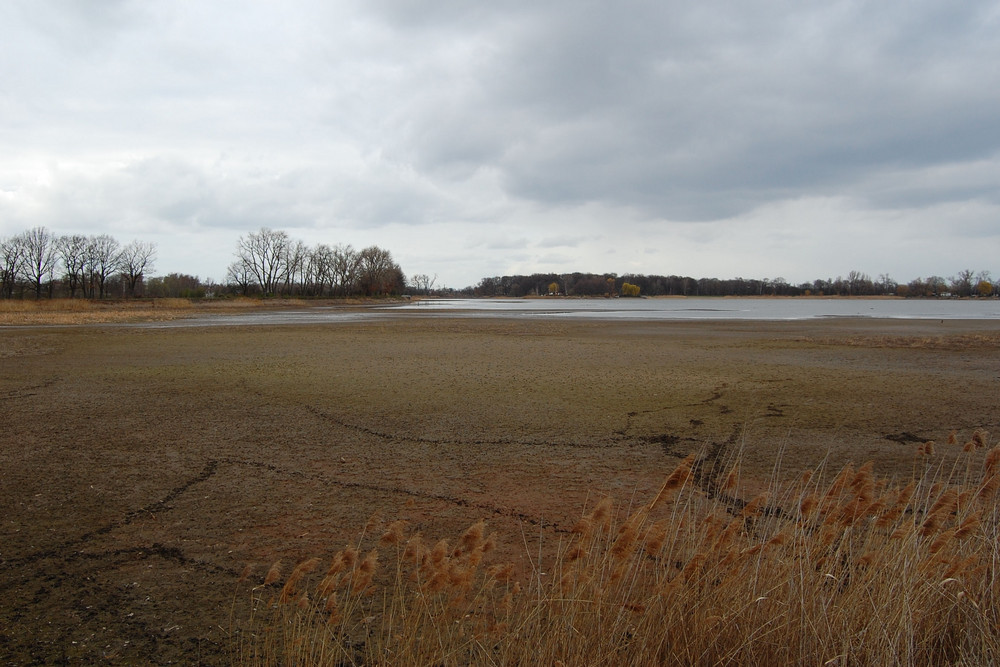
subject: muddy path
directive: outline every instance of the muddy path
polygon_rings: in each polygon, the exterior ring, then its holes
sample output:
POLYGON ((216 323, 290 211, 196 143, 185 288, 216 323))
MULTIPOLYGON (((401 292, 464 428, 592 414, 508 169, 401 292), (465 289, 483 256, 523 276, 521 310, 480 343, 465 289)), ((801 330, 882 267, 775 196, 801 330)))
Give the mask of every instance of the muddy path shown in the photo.
POLYGON ((679 459, 691 452, 718 458, 740 448, 747 474, 769 475, 780 451, 783 471, 791 475, 828 457, 831 466, 874 459, 878 470, 904 476, 911 472, 916 444, 981 427, 1000 434, 1000 331, 994 322, 839 321, 796 323, 581 323, 441 318, 299 326, 156 329, 109 327, 0 330, 0 655, 4 664, 227 663, 231 613, 244 613, 245 601, 233 595, 248 564, 258 578, 273 562, 327 554, 353 540, 374 512, 432 535, 452 535, 482 517, 507 542, 505 556, 518 560, 524 534, 557 541, 588 504, 609 493, 622 501, 650 497, 679 459))

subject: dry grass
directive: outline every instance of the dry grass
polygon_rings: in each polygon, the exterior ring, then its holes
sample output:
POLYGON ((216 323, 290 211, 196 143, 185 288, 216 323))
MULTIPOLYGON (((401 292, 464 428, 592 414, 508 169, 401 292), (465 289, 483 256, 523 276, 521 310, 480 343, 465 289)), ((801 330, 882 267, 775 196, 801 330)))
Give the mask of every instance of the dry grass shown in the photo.
POLYGON ((801 339, 805 342, 810 342, 825 345, 845 345, 853 347, 905 349, 950 350, 983 349, 994 349, 1000 347, 1000 332, 988 332, 984 333, 928 336, 872 335, 833 338, 801 339))
POLYGON ((0 325, 64 325, 110 323, 124 323, 167 320, 190 315, 193 305, 188 299, 131 300, 123 301, 97 301, 81 299, 63 299, 21 300, 0 300, 0 325))
POLYGON ((334 304, 338 306, 360 306, 371 302, 360 299, 311 300, 306 302, 294 299, 266 299, 236 297, 232 298, 197 300, 170 298, 119 300, 60 299, 0 299, 0 326, 66 325, 165 321, 193 316, 202 313, 214 313, 266 309, 301 308, 305 302, 310 306, 334 304))
POLYGON ((987 451, 988 434, 978 430, 968 437, 916 448, 912 475, 903 481, 877 477, 871 464, 831 471, 822 466, 786 484, 778 463, 765 486, 741 479, 739 452, 725 459, 690 455, 668 476, 654 498, 617 507, 608 498, 594 506, 558 544, 544 544, 525 535, 511 537, 531 556, 531 571, 515 572, 509 564, 489 562, 497 540, 480 521, 450 541, 407 532, 405 522, 370 521, 359 538, 325 561, 304 560, 283 579, 277 564, 262 583, 249 589, 253 612, 249 618, 233 618, 234 661, 240 664, 549 665, 618 664, 996 664, 1000 658, 1000 517, 997 500, 1000 487, 1000 445, 987 451), (957 463, 945 468, 942 449, 948 452, 957 463))

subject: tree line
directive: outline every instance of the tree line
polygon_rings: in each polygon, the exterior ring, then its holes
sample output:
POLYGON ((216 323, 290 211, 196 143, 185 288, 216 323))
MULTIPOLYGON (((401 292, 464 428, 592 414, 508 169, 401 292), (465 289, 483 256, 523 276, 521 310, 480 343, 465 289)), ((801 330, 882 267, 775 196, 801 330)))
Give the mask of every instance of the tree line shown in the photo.
MULTIPOLYGON (((407 290, 406 277, 388 250, 373 245, 358 251, 346 244, 331 246, 322 243, 312 247, 291 238, 286 231, 263 228, 240 237, 223 285, 180 273, 150 278, 156 256, 155 244, 136 240, 123 244, 109 234, 57 236, 44 227, 37 227, 0 240, 0 298, 59 297, 100 299, 108 297, 198 297, 232 295, 289 296, 376 296, 401 294, 407 290)), ((418 274, 410 287, 429 294, 435 280, 418 274)))
POLYGON ((834 279, 821 279, 795 285, 780 277, 757 279, 739 277, 730 279, 704 278, 668 275, 570 273, 566 274, 548 273, 485 277, 476 285, 462 291, 465 295, 489 297, 518 297, 556 294, 570 296, 821 296, 984 297, 998 296, 998 287, 994 282, 989 271, 975 271, 966 269, 950 278, 936 276, 915 279, 907 283, 899 283, 884 273, 874 280, 866 273, 854 271, 834 279))
POLYGON ((125 296, 135 296, 140 289, 144 274, 152 268, 156 250, 153 244, 136 240, 123 245, 110 235, 74 235, 56 236, 44 227, 37 227, 8 238, 0 238, 0 297, 6 298, 32 296, 36 298, 60 296, 91 298, 103 298, 113 292, 125 296))
POLYGON ((399 265, 394 261, 390 251, 373 245, 357 251, 351 245, 339 244, 332 246, 321 243, 309 248, 303 241, 293 240, 285 231, 263 228, 240 238, 234 262, 227 269, 227 284, 242 295, 329 296, 339 297, 354 296, 378 296, 397 295, 406 291, 406 278, 399 265))
POLYGON ((874 279, 864 272, 852 271, 845 276, 793 285, 782 278, 696 278, 685 276, 602 273, 546 273, 484 277, 477 284, 458 291, 435 289, 436 276, 416 274, 409 281, 388 250, 373 245, 358 251, 346 244, 309 246, 284 231, 264 228, 240 237, 223 285, 178 272, 149 278, 156 256, 155 244, 134 240, 124 245, 108 234, 58 236, 41 226, 0 240, 0 298, 78 297, 95 299, 109 297, 197 297, 232 295, 331 297, 400 295, 406 292, 417 294, 454 294, 489 297, 518 297, 557 294, 571 296, 820 296, 984 297, 997 296, 1000 292, 989 271, 962 270, 950 278, 932 276, 899 283, 884 273, 874 279))

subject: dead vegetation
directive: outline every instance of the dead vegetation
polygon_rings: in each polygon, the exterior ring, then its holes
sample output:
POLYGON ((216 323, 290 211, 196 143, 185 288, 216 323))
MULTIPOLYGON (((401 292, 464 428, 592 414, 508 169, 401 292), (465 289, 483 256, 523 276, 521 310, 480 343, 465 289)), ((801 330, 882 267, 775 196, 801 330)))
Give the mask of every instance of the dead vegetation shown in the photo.
POLYGON ((995 664, 1000 657, 1000 581, 996 573, 1000 554, 1000 445, 983 454, 989 434, 977 429, 964 445, 956 438, 944 446, 962 451, 953 466, 945 467, 929 442, 916 447, 912 475, 906 479, 879 477, 870 463, 833 472, 822 465, 789 483, 776 471, 764 490, 745 500, 739 453, 723 461, 709 487, 696 482, 703 457, 687 456, 667 478, 653 498, 617 507, 609 497, 595 505, 557 544, 544 544, 532 535, 496 536, 479 520, 454 540, 406 532, 406 522, 370 521, 358 539, 329 557, 304 560, 283 576, 280 562, 273 565, 261 583, 242 589, 252 600, 250 618, 232 618, 234 661, 242 665, 481 664, 634 664, 995 664), (530 569, 520 572, 510 563, 489 561, 499 539, 515 541, 528 551, 530 569))
POLYGON ((93 324, 104 323, 129 323, 149 321, 162 321, 190 315, 193 308, 191 301, 184 299, 131 300, 121 301, 102 301, 78 299, 24 300, 5 299, 0 301, 0 325, 12 326, 93 324))
POLYGON ((165 321, 196 316, 200 314, 243 312, 250 310, 269 310, 320 306, 324 305, 355 306, 364 305, 367 301, 359 299, 313 300, 306 302, 293 299, 260 299, 236 297, 230 298, 192 300, 180 298, 90 300, 86 299, 0 299, 0 326, 34 326, 133 323, 165 321))
POLYGON ((1000 332, 983 332, 966 334, 925 336, 875 335, 852 336, 840 338, 828 337, 799 339, 804 342, 830 346, 841 346, 875 348, 900 349, 955 350, 994 349, 1000 348, 1000 332))

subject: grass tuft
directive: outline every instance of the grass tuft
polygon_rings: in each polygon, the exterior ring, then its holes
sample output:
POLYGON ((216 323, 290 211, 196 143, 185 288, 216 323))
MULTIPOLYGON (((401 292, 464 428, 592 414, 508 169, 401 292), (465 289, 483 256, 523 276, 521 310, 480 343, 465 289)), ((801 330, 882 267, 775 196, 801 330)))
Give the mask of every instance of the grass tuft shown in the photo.
MULTIPOLYGON (((977 431, 979 443, 950 466, 935 465, 934 453, 922 444, 912 480, 879 478, 871 463, 830 472, 822 466, 792 481, 770 480, 765 493, 753 493, 737 473, 740 460, 721 461, 718 479, 695 480, 696 458, 685 459, 648 503, 621 508, 605 498, 554 544, 529 545, 531 570, 517 572, 511 563, 489 563, 496 539, 481 520, 458 536, 430 539, 420 533, 407 534, 405 522, 392 522, 382 531, 370 531, 336 554, 325 577, 314 558, 298 565, 282 582, 277 563, 260 585, 243 584, 252 601, 250 617, 233 619, 234 662, 245 665, 478 664, 998 664, 1000 660, 1000 518, 996 492, 1000 449, 985 450, 987 433, 977 431)), ((953 438, 949 449, 964 450, 953 438)))

